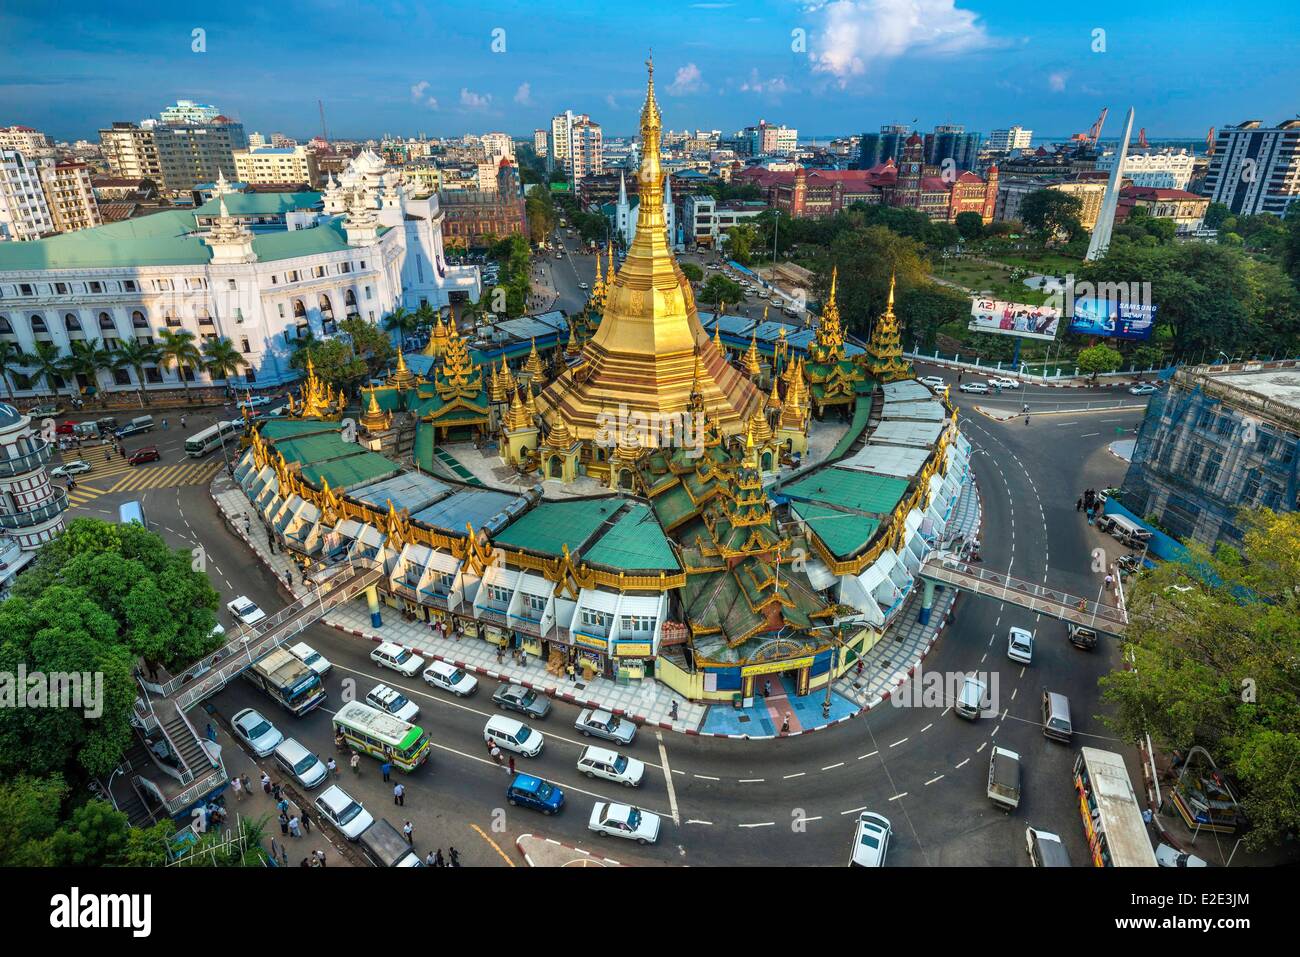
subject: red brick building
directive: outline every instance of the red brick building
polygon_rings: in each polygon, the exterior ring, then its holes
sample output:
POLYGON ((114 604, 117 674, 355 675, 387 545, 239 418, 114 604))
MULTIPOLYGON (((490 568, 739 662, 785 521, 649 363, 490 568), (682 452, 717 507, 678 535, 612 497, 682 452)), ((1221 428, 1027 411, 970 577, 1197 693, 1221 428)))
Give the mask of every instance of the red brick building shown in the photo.
POLYGON ((504 157, 498 169, 497 190, 448 190, 438 193, 439 204, 444 216, 443 232, 448 246, 483 247, 490 241, 517 234, 527 235, 525 200, 521 192, 517 169, 504 157))

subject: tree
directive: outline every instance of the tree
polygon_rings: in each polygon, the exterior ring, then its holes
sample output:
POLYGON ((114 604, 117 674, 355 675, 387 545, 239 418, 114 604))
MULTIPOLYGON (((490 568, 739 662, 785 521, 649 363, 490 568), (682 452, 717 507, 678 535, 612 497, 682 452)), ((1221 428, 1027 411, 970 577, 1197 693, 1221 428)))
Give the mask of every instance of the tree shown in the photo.
POLYGON ((1284 251, 1284 261, 1285 267, 1298 288, 1300 288, 1300 203, 1293 202, 1288 209, 1285 221, 1287 228, 1287 239, 1284 251))
POLYGON ((50 866, 47 842, 57 832, 60 807, 69 790, 61 776, 36 777, 25 774, 19 774, 9 780, 0 781, 0 867, 39 867, 50 866))
POLYGON ((1123 362, 1123 356, 1116 350, 1102 343, 1081 350, 1077 358, 1076 363, 1080 371, 1094 378, 1099 374, 1118 370, 1123 362))
POLYGON ((887 227, 873 225, 844 231, 834 241, 827 256, 818 266, 817 296, 824 302, 829 291, 832 267, 838 267, 837 301, 846 329, 865 336, 871 325, 884 310, 892 274, 901 290, 925 283, 929 268, 923 254, 923 246, 918 240, 901 236, 887 227))
POLYGON ((1123 638, 1123 658, 1133 666, 1101 678, 1103 699, 1117 708, 1107 724, 1128 741, 1149 733, 1158 747, 1182 749, 1204 746, 1221 770, 1238 785, 1243 810, 1252 827, 1245 837, 1248 848, 1261 849, 1280 843, 1300 829, 1300 688, 1294 680, 1294 662, 1300 659, 1300 514, 1258 510, 1240 512, 1236 523, 1243 533, 1241 551, 1221 546, 1215 553, 1189 542, 1187 557, 1142 573, 1128 590, 1129 625, 1123 638))
POLYGON ((935 349, 938 332, 944 326, 956 322, 966 322, 969 318, 971 303, 970 297, 950 288, 933 283, 924 282, 918 285, 905 287, 897 296, 896 313, 902 322, 903 343, 905 348, 910 350, 914 345, 923 350, 935 349))
POLYGON ((12 370, 23 365, 22 359, 23 354, 20 348, 13 342, 9 340, 0 340, 0 380, 4 384, 6 398, 12 402, 13 392, 9 377, 12 370))
POLYGON ((231 378, 248 366, 248 362, 229 339, 225 337, 206 341, 203 345, 203 364, 212 380, 225 380, 227 390, 233 390, 231 378))
POLYGON ((373 375, 379 370, 385 368, 395 353, 391 339, 373 324, 359 317, 343 320, 339 328, 350 338, 354 354, 364 360, 369 374, 373 375))
POLYGON ((1021 204, 1021 217, 1026 227, 1049 238, 1057 236, 1073 236, 1082 231, 1080 221, 1083 208, 1082 200, 1076 196, 1052 189, 1038 189, 1025 196, 1021 204))
POLYGON ((164 369, 175 368, 183 386, 187 403, 189 398, 189 383, 187 373, 191 373, 202 364, 202 356, 196 343, 196 335, 188 330, 161 329, 159 333, 158 353, 160 367, 164 369))
POLYGON ((698 298, 700 302, 713 305, 729 302, 735 304, 741 300, 743 292, 741 285, 721 274, 714 274, 705 281, 699 292, 698 298))
POLYGON ((160 362, 160 353, 157 346, 134 339, 125 341, 113 351, 114 368, 129 369, 134 372, 136 388, 145 404, 149 403, 148 393, 145 387, 145 378, 144 365, 160 362))
POLYGON ((680 262, 679 264, 683 274, 690 282, 701 282, 704 277, 704 270, 697 264, 693 262, 680 262))
POLYGON ((311 341, 295 351, 290 358, 290 367, 304 370, 309 356, 317 376, 333 389, 341 389, 347 394, 351 394, 356 385, 368 376, 367 362, 357 355, 350 344, 338 339, 311 341))
POLYGON ((1208 229, 1219 230, 1224 222, 1232 214, 1230 209, 1225 203, 1213 202, 1207 206, 1203 221, 1203 226, 1208 229))
POLYGON ((529 192, 525 201, 525 213, 527 220, 530 240, 535 244, 546 241, 554 229, 557 221, 556 211, 548 191, 543 187, 529 192))
POLYGON ((973 240, 981 238, 984 234, 984 225, 982 216, 975 212, 962 212, 956 217, 955 224, 957 231, 964 239, 973 240))
MULTIPOLYGON (((33 370, 33 374, 44 381, 46 389, 57 396, 57 389, 54 384, 55 379, 63 380, 66 369, 58 348, 51 341, 39 340, 34 343, 33 352, 23 354, 22 364, 33 370)), ((75 394, 75 383, 72 395, 75 394)))
POLYGON ((1164 351, 1157 346, 1147 345, 1135 347, 1129 357, 1133 367, 1140 369, 1155 369, 1163 367, 1165 363, 1164 351))
POLYGON ((113 353, 97 341, 87 340, 72 340, 69 345, 71 354, 63 359, 63 368, 66 379, 75 387, 78 375, 84 376, 96 393, 101 393, 97 374, 102 370, 112 368, 114 360, 113 353))
POLYGON ((418 319, 415 314, 398 305, 394 310, 384 317, 382 321, 382 328, 394 336, 398 342, 402 342, 418 330, 418 319))
POLYGON ((751 224, 741 224, 728 229, 726 233, 728 238, 725 248, 729 258, 743 265, 749 265, 753 262, 755 251, 759 238, 758 230, 751 224))

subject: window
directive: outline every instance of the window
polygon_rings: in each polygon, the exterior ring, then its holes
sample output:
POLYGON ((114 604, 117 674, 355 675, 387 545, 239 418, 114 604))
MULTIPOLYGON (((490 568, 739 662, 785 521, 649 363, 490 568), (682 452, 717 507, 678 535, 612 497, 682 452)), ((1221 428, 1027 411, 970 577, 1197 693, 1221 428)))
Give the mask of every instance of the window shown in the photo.
POLYGON ((113 370, 114 383, 119 386, 130 386, 131 382, 128 370, 124 368, 118 368, 113 370))
POLYGON ((488 589, 489 595, 489 600, 495 604, 503 606, 508 604, 511 598, 512 593, 510 589, 497 585, 490 585, 488 589))
POLYGON ((581 615, 582 624, 587 628, 598 631, 603 635, 611 616, 607 613, 592 609, 584 608, 581 615))
POLYGON ((56 293, 60 295, 66 295, 68 292, 68 285, 62 282, 54 283, 56 293))
POLYGON ((626 633, 629 632, 648 632, 653 630, 654 619, 650 616, 634 615, 625 615, 621 617, 621 630, 626 633))
POLYGON ((115 337, 110 337, 106 336, 101 339, 105 348, 111 351, 117 349, 120 345, 120 340, 115 337))
POLYGON ((33 295, 33 289, 32 285, 24 283, 19 285, 20 295, 25 297, 29 297, 33 295))
POLYGON ((77 316, 71 313, 65 314, 65 329, 69 332, 77 332, 82 331, 82 327, 77 316))
POLYGON ((89 292, 93 294, 98 294, 103 292, 103 283, 96 281, 92 281, 88 283, 89 292))
POLYGON ((12 327, 8 319, 0 316, 0 334, 12 334, 13 332, 12 327))
POLYGON ((31 329, 34 334, 43 334, 48 332, 44 319, 38 315, 33 315, 31 318, 31 329))
POLYGON ((122 286, 124 291, 131 292, 136 292, 138 289, 136 280, 123 280, 122 286))
POLYGON ((143 312, 137 310, 132 312, 132 322, 133 328, 140 329, 148 329, 149 327, 147 320, 143 312))
POLYGON ((1205 485, 1212 486, 1217 482, 1222 465, 1223 458, 1222 453, 1216 450, 1209 455, 1202 473, 1202 480, 1205 485))
POLYGON ((116 326, 111 316, 105 312, 101 312, 98 317, 99 329, 107 331, 116 331, 116 326))
POLYGON ((250 342, 247 337, 241 337, 240 342, 240 351, 243 353, 247 353, 251 352, 250 342))
POLYGON ((233 279, 228 279, 228 289, 233 291, 238 289, 237 280, 233 279))
POLYGON ((159 384, 163 381, 161 372, 157 367, 149 366, 144 368, 146 382, 149 383, 159 384))
POLYGON ((527 593, 525 599, 528 610, 535 615, 540 616, 545 610, 547 603, 547 598, 544 596, 527 593))
POLYGON ((255 370, 250 367, 245 370, 244 376, 246 381, 247 382, 251 383, 256 381, 256 377, 255 370))

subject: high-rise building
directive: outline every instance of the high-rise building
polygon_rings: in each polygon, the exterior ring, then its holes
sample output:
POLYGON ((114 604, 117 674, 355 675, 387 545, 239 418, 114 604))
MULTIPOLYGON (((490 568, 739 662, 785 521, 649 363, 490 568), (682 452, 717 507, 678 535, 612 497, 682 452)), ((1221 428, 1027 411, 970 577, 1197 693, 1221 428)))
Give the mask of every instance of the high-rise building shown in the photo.
POLYGON ((537 157, 548 157, 548 131, 544 129, 535 129, 533 132, 533 149, 537 157))
POLYGON ((996 129, 991 132, 987 143, 989 151, 999 153, 1008 153, 1015 150, 1028 149, 1031 144, 1033 131, 1016 125, 1006 129, 996 129))
POLYGON ((46 159, 41 161, 39 171, 41 182, 55 230, 59 234, 102 225, 102 219, 92 185, 90 167, 84 163, 46 159))
POLYGON ((304 185, 313 189, 318 187, 320 182, 316 153, 303 146, 291 148, 266 147, 235 151, 233 155, 236 180, 245 184, 259 186, 282 185, 304 185))
POLYGON ((797 130, 783 126, 768 125, 765 120, 761 120, 757 126, 746 127, 740 137, 748 154, 753 156, 766 155, 787 155, 797 150, 797 130))
POLYGON ((148 126, 118 122, 100 131, 101 147, 114 175, 131 179, 150 178, 165 192, 173 194, 188 193, 197 185, 215 181, 221 173, 229 179, 235 179, 234 150, 247 148, 247 140, 242 125, 221 116, 210 122, 198 124, 155 124, 148 126))
POLYGON ((160 112, 159 117, 160 121, 165 124, 202 124, 211 122, 221 115, 220 110, 214 106, 207 104, 201 104, 191 100, 179 99, 175 104, 166 108, 160 112))
POLYGON ((32 240, 54 233, 55 227, 40 180, 39 162, 26 159, 23 154, 15 150, 2 150, 0 154, 0 240, 21 241, 32 240))
POLYGON ((860 140, 856 169, 867 170, 891 160, 896 164, 901 161, 904 145, 910 133, 910 127, 903 124, 889 124, 881 126, 879 133, 864 133, 860 140))
POLYGON ((598 175, 604 171, 603 136, 601 126, 585 114, 574 114, 571 110, 553 117, 547 169, 561 168, 575 185, 587 176, 598 175))
POLYGON ((143 128, 132 122, 114 122, 111 128, 99 130, 101 151, 114 177, 131 180, 150 179, 161 189, 163 185, 163 174, 153 130, 143 128))
POLYGON ((33 160, 54 153, 54 145, 46 134, 30 127, 22 126, 12 126, 0 129, 0 150, 14 150, 22 153, 26 159, 33 160))
POLYGON ((485 133, 481 138, 482 146, 488 160, 496 164, 503 158, 507 159, 513 162, 515 158, 513 141, 509 134, 501 132, 485 133))
POLYGON ((1281 216, 1300 195, 1300 119, 1290 119, 1266 128, 1257 120, 1250 120, 1233 127, 1226 127, 1218 131, 1209 167, 1201 192, 1212 201, 1227 205, 1235 215, 1249 215, 1265 213, 1281 216))
POLYGON ((956 170, 967 171, 975 169, 982 136, 977 133, 967 133, 962 125, 942 125, 936 127, 934 131, 924 137, 924 151, 927 163, 942 169, 949 160, 953 163, 956 170))
MULTIPOLYGON (((1132 181, 1133 186, 1166 189, 1186 190, 1197 158, 1186 149, 1153 149, 1129 152, 1125 158, 1121 177, 1132 181)), ((1116 154, 1112 148, 1103 152, 1096 161, 1096 170, 1109 172, 1115 164, 1116 154)))

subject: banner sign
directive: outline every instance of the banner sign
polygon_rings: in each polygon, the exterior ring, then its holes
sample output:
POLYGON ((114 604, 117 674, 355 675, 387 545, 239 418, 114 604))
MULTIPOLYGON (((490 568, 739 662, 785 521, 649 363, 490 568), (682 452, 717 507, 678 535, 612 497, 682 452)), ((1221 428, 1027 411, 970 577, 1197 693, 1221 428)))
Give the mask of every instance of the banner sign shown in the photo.
POLYGON ((968 328, 973 331, 1008 335, 1047 340, 1053 340, 1057 335, 1061 314, 1059 309, 1047 306, 1040 306, 989 299, 976 298, 972 300, 971 319, 968 328))
POLYGON ((1073 305, 1073 314, 1069 326, 1069 332, 1085 335, 1109 337, 1131 341, 1144 341, 1150 338, 1154 329, 1157 307, 1153 304, 1124 302, 1101 298, 1078 298, 1073 305))

